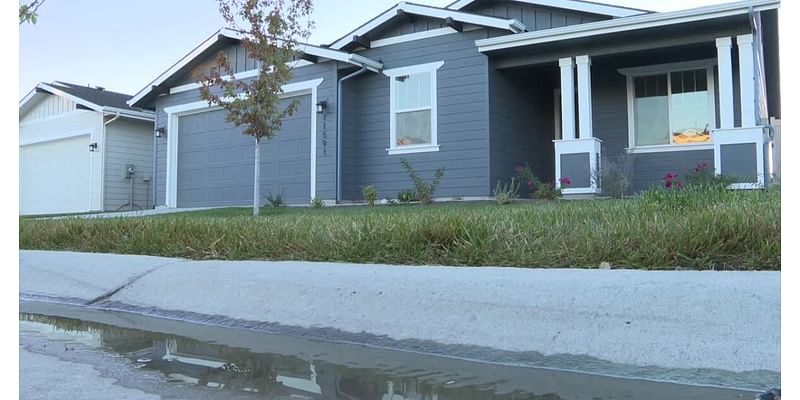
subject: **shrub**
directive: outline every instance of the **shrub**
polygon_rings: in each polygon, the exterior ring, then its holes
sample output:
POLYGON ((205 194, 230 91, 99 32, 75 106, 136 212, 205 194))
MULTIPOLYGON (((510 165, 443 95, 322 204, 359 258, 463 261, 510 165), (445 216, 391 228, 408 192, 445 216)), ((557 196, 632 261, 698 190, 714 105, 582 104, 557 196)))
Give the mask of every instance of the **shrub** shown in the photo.
POLYGON ((498 205, 504 205, 512 203, 518 196, 519 184, 513 176, 508 184, 502 185, 498 179, 496 187, 494 190, 495 200, 498 205))
POLYGON ((736 183, 737 179, 735 177, 720 175, 716 175, 714 171, 707 163, 703 162, 698 164, 695 168, 686 174, 686 184, 687 186, 721 190, 726 190, 730 184, 736 183))
POLYGON ((311 201, 311 205, 312 207, 317 209, 324 208, 325 206, 325 202, 319 197, 315 196, 311 201))
POLYGON ((633 158, 629 153, 624 152, 611 159, 604 158, 601 169, 595 174, 600 181, 603 193, 608 196, 614 198, 623 198, 626 192, 629 188, 633 179, 633 158))
POLYGON ((435 173, 434 177, 430 183, 427 182, 420 177, 407 159, 401 157, 400 164, 406 170, 414 185, 417 197, 422 204, 429 204, 433 202, 434 194, 444 174, 444 168, 438 168, 435 173))
POLYGON ((282 207, 285 205, 284 201, 282 197, 282 193, 277 193, 279 194, 272 196, 274 195, 270 192, 265 197, 267 201, 272 207, 277 208, 282 207))
POLYGON ((528 192, 529 196, 533 199, 536 189, 540 183, 539 179, 534 175, 529 165, 526 162, 524 165, 518 164, 514 166, 514 170, 520 182, 524 182, 527 184, 528 192))
MULTIPOLYGON (((563 196, 561 189, 556 187, 555 183, 547 183, 541 182, 537 180, 534 187, 535 191, 534 192, 535 197, 540 199, 547 200, 555 200, 563 196)), ((568 187, 571 183, 570 178, 564 177, 560 179, 561 187, 568 187)))
POLYGON ((384 199, 386 204, 391 206, 396 205, 397 205, 397 201, 395 199, 387 198, 385 199, 384 199))
POLYGON ((397 198, 399 202, 406 203, 406 204, 419 201, 419 199, 415 191, 411 190, 405 190, 398 192, 397 198))
POLYGON ((378 198, 378 191, 373 185, 369 185, 362 188, 362 196, 365 202, 370 206, 374 206, 378 198))

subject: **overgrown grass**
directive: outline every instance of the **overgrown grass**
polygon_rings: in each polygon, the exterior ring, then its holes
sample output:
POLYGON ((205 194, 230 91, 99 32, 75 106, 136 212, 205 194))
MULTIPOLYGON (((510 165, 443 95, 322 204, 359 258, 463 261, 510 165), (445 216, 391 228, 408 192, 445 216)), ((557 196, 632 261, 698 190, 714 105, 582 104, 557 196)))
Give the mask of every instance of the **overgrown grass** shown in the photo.
POLYGON ((248 217, 249 209, 226 209, 140 218, 100 219, 20 220, 20 248, 37 249, 142 254, 199 259, 249 259, 335 261, 366 263, 517 266, 522 267, 595 267, 604 260, 618 266, 655 269, 689 268, 704 269, 780 269, 780 191, 734 191, 704 190, 658 193, 632 199, 546 202, 540 201, 500 206, 493 204, 453 204, 422 206, 298 208, 268 208, 260 218, 248 217))

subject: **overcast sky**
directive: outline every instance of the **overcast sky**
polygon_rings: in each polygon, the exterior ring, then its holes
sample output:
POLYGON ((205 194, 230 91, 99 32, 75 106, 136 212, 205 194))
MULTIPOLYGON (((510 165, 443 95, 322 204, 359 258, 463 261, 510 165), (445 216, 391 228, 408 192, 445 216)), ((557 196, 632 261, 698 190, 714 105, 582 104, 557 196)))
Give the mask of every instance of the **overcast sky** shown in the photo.
MULTIPOLYGON (((24 25, 19 27, 20 55, 19 99, 39 82, 64 81, 79 84, 99 85, 115 91, 134 94, 223 25, 215 0, 193 0, 189 1, 157 0, 115 1, 103 0, 48 0, 42 7, 37 25, 24 25)), ((317 27, 309 41, 315 44, 330 43, 394 5, 397 0, 314 0, 315 12, 313 18, 317 27)), ((725 0, 607 0, 606 3, 660 11, 667 11, 729 2, 725 0)), ((453 0, 417 0, 413 2, 444 7, 453 0)))

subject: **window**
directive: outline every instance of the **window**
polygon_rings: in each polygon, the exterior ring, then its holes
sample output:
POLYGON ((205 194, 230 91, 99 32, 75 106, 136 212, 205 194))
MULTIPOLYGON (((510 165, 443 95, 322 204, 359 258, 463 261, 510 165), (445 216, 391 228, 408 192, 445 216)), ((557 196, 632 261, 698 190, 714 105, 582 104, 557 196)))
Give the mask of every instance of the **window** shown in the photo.
POLYGON ((391 154, 402 154, 415 152, 438 151, 437 134, 436 79, 436 72, 445 62, 434 63, 394 69, 383 71, 390 79, 390 145, 387 151, 391 154))
POLYGON ((715 104, 713 84, 713 65, 708 60, 651 67, 633 68, 619 71, 629 76, 629 114, 630 148, 666 148, 677 145, 686 145, 711 144, 711 130, 716 127, 715 104))

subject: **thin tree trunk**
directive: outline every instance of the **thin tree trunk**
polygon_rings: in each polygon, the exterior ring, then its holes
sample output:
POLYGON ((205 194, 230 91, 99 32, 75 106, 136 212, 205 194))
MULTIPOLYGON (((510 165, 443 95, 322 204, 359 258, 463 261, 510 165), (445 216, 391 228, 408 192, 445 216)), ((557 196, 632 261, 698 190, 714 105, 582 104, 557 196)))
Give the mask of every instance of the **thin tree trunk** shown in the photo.
POLYGON ((255 156, 254 179, 254 187, 253 210, 253 216, 260 216, 260 139, 256 137, 255 142, 255 156))

